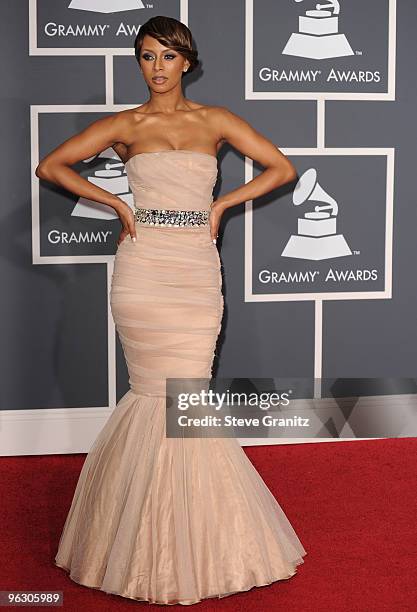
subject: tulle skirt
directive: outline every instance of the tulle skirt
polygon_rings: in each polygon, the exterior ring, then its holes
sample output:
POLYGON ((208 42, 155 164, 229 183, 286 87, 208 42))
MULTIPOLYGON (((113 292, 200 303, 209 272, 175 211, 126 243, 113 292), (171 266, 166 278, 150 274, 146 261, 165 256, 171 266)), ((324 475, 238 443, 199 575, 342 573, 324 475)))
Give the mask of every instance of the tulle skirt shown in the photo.
POLYGON ((282 509, 235 438, 166 438, 165 377, 210 377, 223 312, 222 269, 217 249, 211 240, 207 226, 196 228, 153 228, 137 224, 138 240, 136 244, 126 237, 116 252, 111 291, 111 308, 128 367, 130 388, 119 401, 86 457, 60 540, 54 563, 66 570, 74 582, 128 598, 160 604, 192 604, 210 597, 222 597, 294 576, 306 552, 282 509))

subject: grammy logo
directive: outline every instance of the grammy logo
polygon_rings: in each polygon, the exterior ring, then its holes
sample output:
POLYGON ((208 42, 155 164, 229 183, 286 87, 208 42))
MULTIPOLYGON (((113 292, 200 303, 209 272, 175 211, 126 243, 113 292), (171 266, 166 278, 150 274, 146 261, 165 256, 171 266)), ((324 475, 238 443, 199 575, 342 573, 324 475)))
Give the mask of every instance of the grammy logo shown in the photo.
POLYGON ((317 180, 317 171, 313 168, 308 168, 299 179, 293 193, 293 205, 298 206, 308 201, 324 202, 324 205, 315 205, 314 211, 305 213, 303 217, 298 219, 298 234, 291 236, 281 254, 284 257, 312 260, 324 260, 353 254, 342 234, 336 234, 336 223, 338 211, 338 205, 335 199, 328 194, 320 185, 317 180))
MULTIPOLYGON (((110 147, 100 153, 84 160, 84 163, 89 163, 95 159, 100 160, 105 160, 104 167, 94 171, 91 175, 87 177, 88 181, 116 195, 131 207, 134 212, 134 204, 133 195, 130 190, 127 176, 124 165, 111 147, 110 147)), ((116 212, 108 205, 88 199, 84 197, 80 197, 77 202, 70 216, 106 220, 113 220, 119 218, 116 212)))
MULTIPOLYGON (((292 33, 282 53, 284 55, 288 55, 313 59, 324 59, 355 55, 345 35, 338 32, 339 24, 340 4, 338 0, 329 0, 329 2, 324 4, 317 3, 315 10, 307 10, 305 16, 299 16, 299 31, 296 33, 292 33), (333 10, 325 10, 329 8, 333 10)), ((294 0, 300 2, 304 0, 294 0)))
POLYGON ((112 13, 145 8, 143 2, 140 0, 72 0, 69 5, 68 8, 100 13, 112 13))

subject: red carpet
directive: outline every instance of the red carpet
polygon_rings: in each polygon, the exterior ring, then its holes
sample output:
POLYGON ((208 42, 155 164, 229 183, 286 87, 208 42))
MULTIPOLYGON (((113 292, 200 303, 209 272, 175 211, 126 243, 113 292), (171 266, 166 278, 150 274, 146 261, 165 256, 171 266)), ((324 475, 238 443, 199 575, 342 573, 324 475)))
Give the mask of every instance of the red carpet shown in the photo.
MULTIPOLYGON (((417 489, 416 485, 417 439, 405 438, 373 441, 313 443, 266 447, 243 447, 289 518, 308 553, 296 576, 287 581, 278 582, 219 600, 207 600, 194 605, 193 609, 202 611, 211 610, 281 610, 285 612, 369 612, 385 610, 394 612, 417 611, 417 489)), ((64 592, 64 611, 126 610, 145 609, 151 604, 126 599, 81 586, 71 581, 63 570, 52 565, 56 547, 85 455, 0 458, 1 507, 0 568, 0 590, 60 590, 64 592)), ((185 606, 168 606, 183 611, 185 606)))

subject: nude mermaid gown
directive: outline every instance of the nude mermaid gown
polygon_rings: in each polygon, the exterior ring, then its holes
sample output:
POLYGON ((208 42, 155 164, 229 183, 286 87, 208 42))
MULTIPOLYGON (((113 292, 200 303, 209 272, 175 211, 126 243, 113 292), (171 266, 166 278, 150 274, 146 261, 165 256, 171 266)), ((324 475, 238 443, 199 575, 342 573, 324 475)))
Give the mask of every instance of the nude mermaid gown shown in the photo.
MULTIPOLYGON (((76 583, 125 597, 161 604, 192 604, 209 597, 222 597, 293 576, 306 552, 282 509, 235 438, 166 438, 165 433, 165 377, 210 377, 223 311, 221 263, 216 245, 211 240, 209 226, 185 227, 152 226, 136 223, 137 243, 126 237, 116 251, 110 296, 112 312, 128 367, 130 388, 119 401, 86 457, 59 543, 55 564, 65 569, 76 583)), ((136 207, 185 210, 209 210, 217 174, 217 159, 209 154, 182 150, 135 154, 125 165, 136 207)))

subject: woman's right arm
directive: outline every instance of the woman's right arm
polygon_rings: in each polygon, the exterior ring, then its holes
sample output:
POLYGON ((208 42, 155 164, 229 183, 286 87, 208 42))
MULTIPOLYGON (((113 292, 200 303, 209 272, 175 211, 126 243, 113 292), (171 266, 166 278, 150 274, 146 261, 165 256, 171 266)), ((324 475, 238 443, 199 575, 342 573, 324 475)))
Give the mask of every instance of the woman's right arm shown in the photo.
POLYGON ((70 167, 76 163, 94 156, 117 143, 126 144, 126 140, 132 132, 131 122, 127 113, 123 111, 113 115, 102 118, 94 122, 79 133, 66 140, 41 160, 35 171, 37 177, 56 184, 79 196, 108 205, 114 209, 119 216, 126 231, 131 234, 132 238, 136 236, 134 217, 132 210, 122 199, 102 188, 85 179, 70 167))

